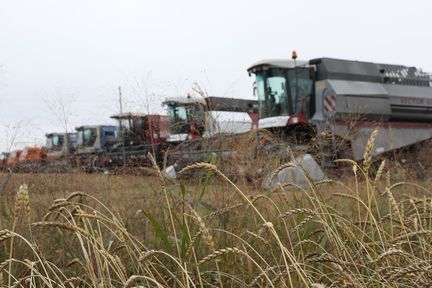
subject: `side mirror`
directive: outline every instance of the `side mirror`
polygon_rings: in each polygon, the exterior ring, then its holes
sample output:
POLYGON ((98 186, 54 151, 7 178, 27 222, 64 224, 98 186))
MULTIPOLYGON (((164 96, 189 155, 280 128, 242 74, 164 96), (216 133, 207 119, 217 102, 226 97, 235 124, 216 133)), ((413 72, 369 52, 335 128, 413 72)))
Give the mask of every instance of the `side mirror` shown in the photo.
POLYGON ((253 94, 257 99, 258 97, 258 93, 257 88, 256 81, 254 81, 253 86, 253 94))

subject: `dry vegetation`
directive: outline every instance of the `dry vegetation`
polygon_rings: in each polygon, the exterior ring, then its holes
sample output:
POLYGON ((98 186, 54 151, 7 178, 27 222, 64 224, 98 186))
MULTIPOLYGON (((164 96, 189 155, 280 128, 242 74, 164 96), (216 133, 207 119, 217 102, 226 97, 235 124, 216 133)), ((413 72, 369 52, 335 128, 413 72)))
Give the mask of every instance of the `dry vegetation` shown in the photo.
MULTIPOLYGON (((382 162, 374 168, 367 152, 363 163, 345 160, 350 169, 351 177, 341 180, 331 180, 310 184, 307 189, 287 185, 270 192, 235 184, 212 164, 202 163, 190 166, 182 170, 180 179, 174 182, 165 178, 157 171, 153 177, 99 175, 14 175, 1 199, 0 264, 2 285, 16 287, 430 287, 432 283, 432 197, 426 183, 403 182, 404 174, 400 170, 382 162)), ((373 147, 373 136, 368 147, 373 147)))

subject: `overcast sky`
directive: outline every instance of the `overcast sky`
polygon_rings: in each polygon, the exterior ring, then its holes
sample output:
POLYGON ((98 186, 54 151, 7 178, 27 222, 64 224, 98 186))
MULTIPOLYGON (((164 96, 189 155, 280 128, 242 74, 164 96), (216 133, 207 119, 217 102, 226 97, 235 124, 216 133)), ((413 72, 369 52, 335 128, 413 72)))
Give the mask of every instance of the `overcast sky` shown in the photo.
POLYGON ((169 1, 131 0, 69 0, 0 0, 0 150, 6 150, 14 130, 19 127, 15 142, 18 147, 32 142, 43 143, 45 132, 63 131, 63 126, 49 107, 58 106, 59 99, 63 99, 68 109, 69 130, 78 125, 110 123, 109 116, 118 112, 117 87, 122 85, 126 110, 145 111, 148 98, 151 112, 160 112, 160 100, 167 96, 182 95, 191 90, 192 83, 197 81, 210 95, 248 98, 252 97, 252 79, 247 76, 246 68, 252 63, 263 58, 290 58, 291 50, 296 49, 300 58, 305 60, 324 56, 419 66, 428 71, 432 71, 431 2, 427 0, 396 1, 300 0, 296 1, 250 0, 239 1, 231 0, 173 0, 169 1))

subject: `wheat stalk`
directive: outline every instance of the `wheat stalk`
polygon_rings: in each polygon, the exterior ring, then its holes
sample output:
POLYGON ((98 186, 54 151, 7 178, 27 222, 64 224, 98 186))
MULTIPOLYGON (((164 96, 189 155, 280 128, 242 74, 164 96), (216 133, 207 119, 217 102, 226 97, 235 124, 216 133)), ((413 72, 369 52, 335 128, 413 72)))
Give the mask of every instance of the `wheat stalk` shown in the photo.
POLYGON ((366 149, 364 154, 364 158, 363 165, 365 172, 367 173, 372 163, 372 159, 373 153, 372 151, 378 134, 378 128, 375 128, 371 134, 371 135, 367 143, 366 149))
POLYGON ((210 213, 211 214, 206 215, 205 218, 210 219, 214 217, 216 217, 227 213, 237 208, 244 206, 244 203, 238 203, 231 206, 226 207, 210 213))
POLYGON ((277 177, 279 173, 283 170, 287 168, 295 168, 298 166, 293 163, 289 162, 280 166, 273 171, 270 175, 270 180, 272 180, 276 177, 277 177))
POLYGON ((159 180, 160 184, 163 186, 165 186, 165 180, 154 157, 151 153, 148 153, 148 158, 149 158, 153 168, 157 173, 159 180))
POLYGON ((204 241, 207 245, 210 251, 214 251, 216 250, 216 246, 213 240, 213 238, 201 217, 197 214, 195 210, 192 210, 196 217, 197 221, 199 225, 199 228, 202 234, 202 237, 204 241))
POLYGON ((381 254, 375 259, 374 259, 369 262, 370 264, 381 261, 383 259, 389 256, 394 255, 402 254, 403 252, 402 250, 393 248, 391 248, 381 254))
POLYGON ((217 171, 217 167, 214 165, 209 163, 201 162, 202 163, 197 163, 187 166, 181 170, 180 170, 179 174, 183 174, 188 173, 194 170, 214 171, 217 171))
POLYGON ((309 215, 306 217, 294 228, 293 229, 292 231, 295 232, 297 230, 298 230, 311 220, 315 215, 309 215))
POLYGON ((235 247, 231 247, 222 249, 218 250, 214 250, 211 254, 208 255, 198 262, 198 265, 202 265, 202 264, 220 257, 223 256, 225 256, 231 254, 242 254, 243 252, 239 249, 235 247))
POLYGON ((32 226, 39 227, 52 227, 59 228, 73 232, 79 233, 82 234, 82 235, 90 238, 91 237, 90 233, 85 230, 82 228, 69 224, 58 222, 47 221, 45 222, 38 222, 32 223, 32 226))
POLYGON ((296 208, 291 210, 290 210, 284 213, 279 216, 280 218, 284 218, 289 216, 294 215, 305 213, 306 214, 314 215, 317 214, 313 211, 309 209, 305 208, 296 208))
POLYGON ((25 184, 21 184, 23 185, 20 185, 16 195, 15 200, 14 217, 18 219, 19 213, 23 208, 26 215, 29 222, 30 222, 30 211, 29 190, 27 185, 25 184))
POLYGON ((384 161, 386 160, 383 160, 380 165, 377 172, 376 177, 375 177, 373 186, 375 189, 377 185, 380 180, 384 170, 386 162, 384 161))

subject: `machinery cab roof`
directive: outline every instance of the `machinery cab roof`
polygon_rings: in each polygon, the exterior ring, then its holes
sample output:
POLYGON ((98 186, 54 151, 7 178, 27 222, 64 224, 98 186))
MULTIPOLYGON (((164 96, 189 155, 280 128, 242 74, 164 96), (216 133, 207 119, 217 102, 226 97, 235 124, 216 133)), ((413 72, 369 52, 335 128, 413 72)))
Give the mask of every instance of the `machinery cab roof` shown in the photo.
POLYGON ((272 67, 276 68, 289 69, 301 66, 306 67, 310 66, 308 65, 310 64, 306 61, 297 61, 285 59, 265 59, 259 61, 255 63, 247 69, 247 70, 250 76, 252 73, 256 74, 256 73, 269 68, 272 67))
POLYGON ((76 135, 76 132, 51 132, 44 135, 47 137, 47 138, 58 135, 76 135))
POLYGON ((201 97, 187 96, 183 97, 168 97, 164 100, 162 104, 164 105, 175 104, 182 104, 186 105, 191 104, 191 105, 196 104, 206 105, 206 103, 205 98, 201 97))
POLYGON ((122 113, 116 114, 111 116, 110 118, 118 120, 124 119, 139 118, 144 118, 148 116, 147 114, 138 112, 124 112, 122 113))
POLYGON ((113 125, 83 125, 75 128, 76 131, 79 131, 87 128, 91 128, 111 130, 116 130, 117 128, 117 126, 113 125))

